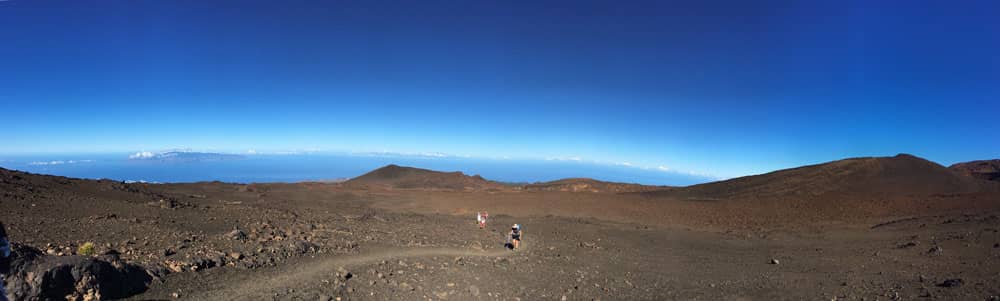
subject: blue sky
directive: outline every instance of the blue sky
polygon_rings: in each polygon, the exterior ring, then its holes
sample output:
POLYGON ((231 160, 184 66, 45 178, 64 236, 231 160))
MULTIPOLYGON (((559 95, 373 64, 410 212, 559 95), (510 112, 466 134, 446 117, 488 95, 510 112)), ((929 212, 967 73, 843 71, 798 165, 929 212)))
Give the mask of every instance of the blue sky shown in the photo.
POLYGON ((277 151, 311 148, 342 151, 436 152, 479 157, 580 158, 731 177, 850 157, 912 153, 943 164, 1000 157, 1000 97, 1000 4, 995 1, 502 1, 74 1, 10 0, 0 2, 0 109, 6 129, 0 132, 0 154, 115 152, 185 148, 227 151, 277 151))

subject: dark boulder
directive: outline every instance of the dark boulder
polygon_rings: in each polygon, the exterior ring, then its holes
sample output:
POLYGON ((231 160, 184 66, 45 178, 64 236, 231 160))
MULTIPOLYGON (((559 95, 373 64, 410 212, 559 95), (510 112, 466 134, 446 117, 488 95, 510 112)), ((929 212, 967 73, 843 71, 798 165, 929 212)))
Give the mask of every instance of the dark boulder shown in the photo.
POLYGON ((105 255, 97 257, 75 256, 45 256, 36 249, 20 245, 15 248, 12 272, 7 278, 8 295, 15 300, 65 300, 102 299, 120 299, 145 291, 152 278, 145 269, 122 261, 113 255, 105 255))
POLYGON ((965 282, 961 279, 957 278, 953 279, 947 279, 937 285, 937 286, 942 287, 958 287, 963 285, 964 283, 965 282))

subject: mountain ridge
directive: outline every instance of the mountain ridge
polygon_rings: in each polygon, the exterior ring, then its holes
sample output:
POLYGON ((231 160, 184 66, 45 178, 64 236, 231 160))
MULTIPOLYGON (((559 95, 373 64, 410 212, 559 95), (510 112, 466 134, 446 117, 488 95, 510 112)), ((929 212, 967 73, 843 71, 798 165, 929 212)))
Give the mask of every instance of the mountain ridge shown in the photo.
POLYGON ((908 154, 899 154, 892 157, 866 157, 850 158, 780 170, 758 175, 753 175, 726 180, 689 186, 671 190, 668 194, 686 198, 725 199, 800 198, 808 198, 824 196, 878 195, 919 195, 965 193, 1000 190, 1000 185, 956 173, 936 163, 908 154))

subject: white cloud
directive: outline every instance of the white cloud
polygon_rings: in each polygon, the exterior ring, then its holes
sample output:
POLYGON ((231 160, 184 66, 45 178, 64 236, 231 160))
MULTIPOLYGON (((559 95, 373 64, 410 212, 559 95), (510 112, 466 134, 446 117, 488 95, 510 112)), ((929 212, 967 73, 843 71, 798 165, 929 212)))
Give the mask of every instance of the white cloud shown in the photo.
POLYGON ((153 184, 160 184, 162 183, 158 182, 153 181, 153 182, 142 180, 126 180, 123 182, 131 184, 132 183, 153 184))
POLYGON ((246 153, 252 155, 257 154, 257 151, 254 149, 250 149, 246 151, 246 153))
POLYGON ((617 163, 615 164, 621 166, 632 167, 633 165, 633 164, 629 162, 619 162, 621 163, 617 163))
POLYGON ((658 170, 663 171, 670 171, 672 170, 668 167, 663 165, 661 165, 657 167, 658 170))
POLYGON ((143 152, 138 152, 134 154, 129 156, 129 159, 147 159, 156 156, 154 153, 146 151, 141 151, 143 152))
POLYGON ((550 161, 572 161, 579 162, 583 161, 583 158, 578 156, 573 156, 575 157, 551 157, 545 158, 545 160, 550 161))
POLYGON ((416 154, 417 156, 428 157, 441 158, 450 157, 450 155, 444 153, 434 152, 428 152, 424 153, 416 154))
POLYGON ((59 165, 68 164, 85 163, 94 162, 94 160, 88 160, 90 159, 86 160, 64 160, 42 161, 37 161, 29 162, 28 165, 39 166, 59 165))

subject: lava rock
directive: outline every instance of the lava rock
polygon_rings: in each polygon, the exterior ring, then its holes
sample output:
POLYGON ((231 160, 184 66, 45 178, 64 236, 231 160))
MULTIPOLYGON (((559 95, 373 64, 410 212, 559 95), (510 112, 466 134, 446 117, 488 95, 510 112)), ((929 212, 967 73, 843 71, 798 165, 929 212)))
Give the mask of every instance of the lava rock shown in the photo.
POLYGON ((229 239, 242 241, 247 239, 247 235, 244 231, 237 229, 227 233, 226 237, 230 238, 229 239))
POLYGON ((12 272, 7 278, 8 295, 14 300, 52 300, 97 298, 104 299, 122 299, 144 291, 152 280, 152 276, 142 267, 124 262, 114 256, 43 256, 40 251, 24 246, 14 247, 12 272))
POLYGON ((295 252, 302 253, 314 252, 318 250, 318 246, 310 242, 302 240, 298 240, 290 244, 290 246, 295 252))
POLYGON ((937 286, 942 287, 950 287, 948 288, 954 287, 958 287, 964 284, 963 280, 959 278, 955 278, 953 279, 949 279, 945 280, 937 285, 937 286))

